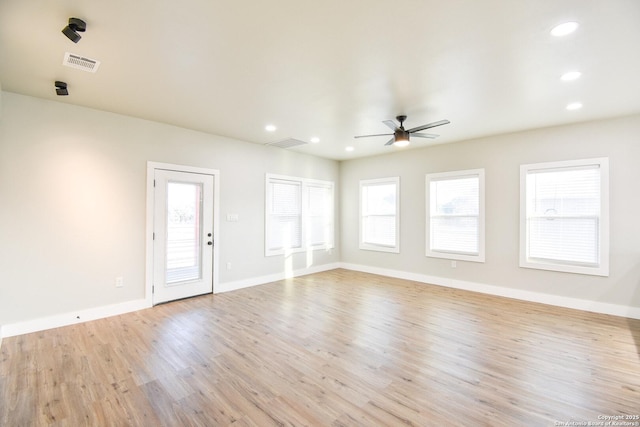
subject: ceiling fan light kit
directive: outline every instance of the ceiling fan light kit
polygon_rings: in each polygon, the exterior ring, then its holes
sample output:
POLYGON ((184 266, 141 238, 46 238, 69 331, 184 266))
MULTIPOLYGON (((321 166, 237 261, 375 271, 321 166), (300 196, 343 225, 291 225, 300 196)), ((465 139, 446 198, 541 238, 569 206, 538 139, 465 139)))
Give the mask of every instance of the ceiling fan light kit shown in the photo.
POLYGON ((397 139, 393 142, 392 146, 393 145, 400 148, 408 146, 410 143, 409 139, 397 139))
POLYGON ((443 125, 449 124, 450 120, 442 120, 405 130, 403 124, 407 117, 406 115, 400 115, 395 118, 400 124, 398 127, 393 120, 384 120, 383 123, 395 132, 392 134, 383 134, 363 135, 355 136, 355 138, 359 138, 381 136, 394 136, 384 145, 393 145, 399 147, 405 147, 409 145, 411 135, 417 137, 433 139, 440 135, 433 134, 417 133, 423 130, 443 125))

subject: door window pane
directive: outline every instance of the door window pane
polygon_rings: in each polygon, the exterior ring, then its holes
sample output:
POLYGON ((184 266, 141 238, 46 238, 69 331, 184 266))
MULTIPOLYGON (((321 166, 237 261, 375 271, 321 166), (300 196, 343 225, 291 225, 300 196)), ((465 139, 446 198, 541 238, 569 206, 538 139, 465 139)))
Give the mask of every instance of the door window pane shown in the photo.
POLYGON ((186 281, 197 280, 201 278, 201 268, 202 248, 201 244, 202 210, 202 184, 193 183, 169 182, 167 192, 167 220, 166 283, 173 284, 186 281))

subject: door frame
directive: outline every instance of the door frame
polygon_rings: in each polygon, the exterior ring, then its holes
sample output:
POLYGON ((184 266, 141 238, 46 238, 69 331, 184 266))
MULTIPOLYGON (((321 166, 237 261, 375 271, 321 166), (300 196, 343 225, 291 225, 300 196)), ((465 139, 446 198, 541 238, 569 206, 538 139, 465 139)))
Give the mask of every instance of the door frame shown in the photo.
POLYGON ((163 170, 210 175, 214 177, 213 196, 213 236, 214 240, 213 251, 213 281, 212 285, 213 293, 216 293, 218 288, 219 256, 220 243, 219 234, 219 188, 220 170, 213 169, 148 161, 147 163, 146 196, 146 228, 145 232, 146 252, 145 281, 145 301, 149 307, 153 306, 153 293, 154 241, 153 237, 154 229, 154 176, 157 169, 163 170))

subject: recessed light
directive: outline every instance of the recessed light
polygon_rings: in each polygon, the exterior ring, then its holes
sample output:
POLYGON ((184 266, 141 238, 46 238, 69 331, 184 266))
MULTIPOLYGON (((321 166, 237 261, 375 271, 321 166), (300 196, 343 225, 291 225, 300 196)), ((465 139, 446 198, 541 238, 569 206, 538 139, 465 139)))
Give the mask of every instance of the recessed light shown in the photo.
POLYGON ((582 108, 583 106, 583 104, 579 102, 575 102, 568 104, 566 107, 567 110, 577 110, 582 108))
POLYGON ((572 81, 577 79, 581 77, 581 72, 577 71, 571 71, 566 73, 561 76, 561 80, 566 81, 572 81))
POLYGON ((556 37, 560 37, 565 36, 574 32, 578 28, 579 24, 576 22, 568 22, 555 26, 550 32, 550 34, 556 37))
POLYGON ((348 146, 344 149, 348 152, 350 152, 354 151, 354 147, 352 146, 348 146))
POLYGON ((278 129, 277 128, 275 125, 270 124, 265 126, 265 130, 269 132, 273 132, 278 129))
POLYGON ((320 142, 320 138, 316 137, 312 137, 310 140, 311 143, 318 143, 320 142))

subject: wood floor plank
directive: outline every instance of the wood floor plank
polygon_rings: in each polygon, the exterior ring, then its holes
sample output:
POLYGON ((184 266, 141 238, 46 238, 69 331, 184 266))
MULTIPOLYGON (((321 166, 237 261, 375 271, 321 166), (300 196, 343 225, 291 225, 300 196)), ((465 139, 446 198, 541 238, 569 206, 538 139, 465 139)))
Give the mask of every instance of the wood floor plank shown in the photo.
POLYGON ((130 314, 4 339, 0 351, 0 426, 269 426, 273 425, 352 426, 393 425, 436 426, 448 425, 549 426, 568 421, 597 422, 600 415, 640 415, 640 321, 571 310, 339 269, 232 292, 173 302, 130 314))

